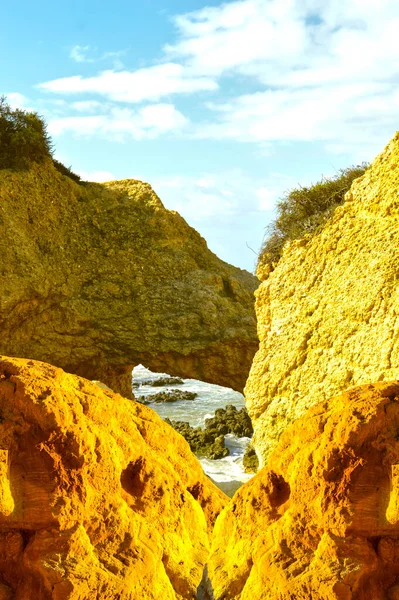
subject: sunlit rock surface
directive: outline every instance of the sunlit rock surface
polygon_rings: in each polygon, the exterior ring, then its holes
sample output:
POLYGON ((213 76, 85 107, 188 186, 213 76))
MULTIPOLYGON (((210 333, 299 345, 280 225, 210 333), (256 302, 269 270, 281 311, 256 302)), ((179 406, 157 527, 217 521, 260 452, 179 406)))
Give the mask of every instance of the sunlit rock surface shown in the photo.
POLYGON ((100 388, 96 384, 44 363, 1 357, 0 362, 0 599, 15 600, 125 600, 175 600, 192 599, 201 580, 209 549, 209 536, 214 520, 228 499, 205 475, 185 440, 148 408, 100 388))
POLYGON ((263 465, 285 428, 315 403, 355 385, 377 381, 399 378, 399 138, 397 134, 381 155, 377 157, 365 175, 354 182, 343 206, 336 209, 334 215, 320 232, 288 246, 274 271, 269 273, 263 269, 264 281, 258 289, 256 307, 260 348, 256 355, 246 387, 247 406, 254 425, 255 433, 253 442, 263 465))
POLYGON ((176 212, 166 210, 150 186, 140 181, 130 180, 100 184, 78 185, 55 170, 50 162, 32 166, 29 172, 0 171, 0 352, 9 356, 22 356, 45 361, 90 379, 100 380, 126 397, 131 395, 131 372, 134 365, 144 364, 153 370, 220 384, 242 391, 257 347, 253 292, 259 283, 254 276, 222 261, 208 249, 205 240, 176 212))
POLYGON ((396 600, 399 596, 399 381, 357 387, 313 407, 306 414, 287 429, 265 467, 238 491, 217 520, 208 569, 216 600, 396 600))

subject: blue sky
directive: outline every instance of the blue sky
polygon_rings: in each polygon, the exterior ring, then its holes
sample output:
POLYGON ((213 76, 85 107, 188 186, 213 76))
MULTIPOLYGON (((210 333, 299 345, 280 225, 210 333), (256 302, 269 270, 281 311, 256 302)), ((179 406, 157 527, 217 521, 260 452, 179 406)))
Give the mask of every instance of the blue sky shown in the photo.
POLYGON ((372 160, 399 128, 399 3, 395 0, 271 0, 240 0, 232 2, 189 0, 116 0, 112 3, 71 0, 67 3, 19 0, 18 7, 10 3, 3 7, 0 27, 1 89, 13 106, 37 110, 46 118, 56 147, 56 156, 86 179, 102 181, 132 177, 150 182, 168 209, 178 210, 206 239, 210 248, 226 261, 252 271, 258 250, 278 198, 288 189, 298 184, 305 185, 352 164, 372 160))

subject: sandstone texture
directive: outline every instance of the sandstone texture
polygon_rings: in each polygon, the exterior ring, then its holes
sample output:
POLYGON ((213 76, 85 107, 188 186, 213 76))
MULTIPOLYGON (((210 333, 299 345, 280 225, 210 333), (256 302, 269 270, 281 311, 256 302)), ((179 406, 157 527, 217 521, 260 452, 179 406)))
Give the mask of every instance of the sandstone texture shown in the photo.
POLYGON ((399 135, 397 135, 361 178, 355 180, 343 206, 337 209, 330 220, 319 233, 291 243, 285 250, 275 270, 263 269, 263 282, 257 292, 256 308, 260 343, 245 390, 248 410, 254 424, 254 445, 263 465, 285 428, 321 399, 330 397, 354 385, 399 378, 399 135))
POLYGON ((264 468, 238 491, 216 521, 208 572, 216 600, 394 600, 398 598, 399 584, 399 381, 360 386, 316 405, 286 430, 264 468))
POLYGON ((100 184, 79 185, 59 173, 50 162, 33 166, 26 172, 0 170, 0 353, 11 356, 21 356, 45 361, 87 378, 101 381, 126 397, 131 395, 131 369, 141 363, 155 371, 161 371, 184 377, 191 377, 243 390, 257 344, 253 292, 259 282, 253 275, 224 263, 209 250, 204 239, 176 212, 166 210, 150 186, 140 181, 130 180, 100 184))
POLYGON ((94 383, 44 363, 29 360, 0 357, 0 598, 10 600, 181 600, 195 598, 209 550, 209 533, 216 516, 224 505, 227 498, 207 478, 184 440, 148 408, 100 388, 94 383))

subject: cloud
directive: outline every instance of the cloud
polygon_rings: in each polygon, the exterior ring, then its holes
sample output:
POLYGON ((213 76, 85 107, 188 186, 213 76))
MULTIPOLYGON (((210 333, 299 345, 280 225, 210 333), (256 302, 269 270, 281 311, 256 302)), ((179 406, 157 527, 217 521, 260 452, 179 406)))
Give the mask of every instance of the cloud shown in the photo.
POLYGON ((397 113, 399 106, 399 83, 397 75, 399 64, 399 47, 397 43, 397 33, 399 26, 399 5, 395 0, 369 1, 351 0, 341 4, 331 0, 241 0, 199 10, 174 18, 179 37, 176 43, 166 46, 165 50, 170 59, 182 62, 192 73, 226 82, 235 82, 235 89, 245 88, 245 77, 252 88, 257 85, 257 90, 251 93, 226 96, 224 100, 208 105, 212 113, 207 123, 199 125, 196 136, 206 139, 229 139, 249 142, 322 141, 330 150, 339 151, 352 145, 355 153, 361 148, 376 148, 389 138, 397 127, 397 113))
POLYGON ((30 102, 28 98, 22 94, 17 92, 14 92, 6 94, 6 98, 7 102, 10 106, 13 109, 17 109, 32 110, 32 109, 28 107, 28 103, 30 102))
POLYGON ((87 116, 65 117, 49 120, 49 132, 53 135, 60 135, 68 131, 81 136, 87 136, 98 134, 110 139, 121 141, 131 138, 136 139, 153 139, 169 132, 181 130, 187 123, 187 118, 171 104, 157 104, 144 107, 136 111, 130 109, 112 108, 107 114, 87 116))
POLYGON ((192 77, 182 65, 170 62, 132 71, 122 71, 116 72, 111 70, 105 71, 96 76, 84 78, 80 75, 53 80, 39 85, 40 89, 55 93, 68 94, 96 93, 118 102, 136 103, 146 101, 156 101, 165 96, 173 94, 190 94, 201 91, 210 91, 218 89, 217 83, 209 77, 192 77))
POLYGON ((85 101, 79 101, 75 102, 70 105, 73 109, 79 112, 92 112, 101 108, 102 106, 103 105, 99 102, 94 100, 89 100, 85 101))
POLYGON ((75 61, 79 63, 93 63, 94 59, 87 56, 87 53, 94 50, 88 45, 83 46, 77 45, 71 49, 69 56, 75 61))
POLYGON ((260 212, 273 210, 279 197, 281 197, 286 189, 294 186, 297 182, 294 178, 280 173, 272 173, 265 177, 255 179, 239 169, 236 169, 219 174, 206 173, 198 177, 175 175, 158 179, 153 182, 153 186, 165 203, 166 207, 177 211, 191 222, 196 223, 211 218, 226 216, 240 216, 244 212, 256 214, 260 212))

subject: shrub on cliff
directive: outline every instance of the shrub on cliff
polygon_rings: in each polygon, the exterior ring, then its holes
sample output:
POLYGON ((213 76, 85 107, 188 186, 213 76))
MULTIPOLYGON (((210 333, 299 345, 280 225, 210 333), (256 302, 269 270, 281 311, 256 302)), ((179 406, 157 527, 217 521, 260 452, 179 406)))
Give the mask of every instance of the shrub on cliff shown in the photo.
POLYGON ((78 175, 71 170, 71 167, 67 167, 62 163, 59 161, 55 159, 53 159, 53 163, 55 167, 61 174, 66 176, 70 178, 74 181, 79 184, 83 184, 79 175, 78 175))
POLYGON ((306 234, 315 232, 319 227, 323 226, 330 217, 335 209, 344 202, 344 196, 351 186, 353 180, 363 175, 368 165, 364 163, 360 165, 339 170, 335 177, 331 178, 322 177, 317 183, 308 187, 300 187, 289 191, 277 202, 277 219, 267 227, 265 238, 259 256, 259 263, 270 264, 277 263, 281 256, 285 242, 303 237, 306 234))
POLYGON ((52 156, 53 146, 50 138, 47 132, 47 126, 43 119, 35 112, 29 112, 19 109, 14 110, 8 105, 4 96, 0 98, 0 168, 25 169, 33 162, 40 162, 46 158, 52 156))

